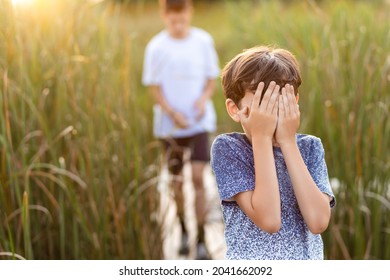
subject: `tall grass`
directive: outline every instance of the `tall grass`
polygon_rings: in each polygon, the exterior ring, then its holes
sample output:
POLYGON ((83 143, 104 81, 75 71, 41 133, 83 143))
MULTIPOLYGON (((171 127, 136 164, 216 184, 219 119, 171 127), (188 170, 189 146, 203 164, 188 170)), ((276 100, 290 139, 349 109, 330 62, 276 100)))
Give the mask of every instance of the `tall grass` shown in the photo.
POLYGON ((305 1, 287 6, 274 1, 244 2, 229 2, 227 7, 230 15, 229 25, 230 35, 221 46, 230 46, 224 51, 230 55, 242 49, 259 44, 272 44, 289 49, 295 53, 301 65, 303 81, 300 91, 302 118, 301 132, 313 134, 321 138, 325 148, 329 172, 337 198, 337 204, 329 230, 324 235, 327 259, 390 259, 390 124, 388 120, 390 108, 390 6, 384 2, 374 4, 367 1, 325 1, 320 7, 313 1, 305 1))
POLYGON ((126 24, 116 10, 88 1, 36 1, 35 6, 14 11, 8 1, 1 0, 0 5, 1 28, 0 33, 0 75, 1 79, 0 158, 1 165, 0 174, 0 252, 8 252, 8 258, 14 253, 29 259, 160 259, 162 252, 158 221, 150 218, 157 210, 159 200, 154 187, 157 174, 158 152, 148 129, 150 109, 145 102, 139 102, 146 95, 135 88, 139 78, 133 57, 138 55, 130 30, 132 26, 126 24))
MULTIPOLYGON (((144 48, 149 39, 162 28, 157 6, 141 1, 127 7, 89 1, 53 1, 37 0, 33 7, 13 12, 8 0, 0 0, 0 110, 0 255, 5 258, 68 259, 161 258, 161 230, 154 214, 158 208, 158 193, 154 187, 158 173, 158 147, 151 134, 151 100, 140 83, 144 48)), ((194 24, 208 30, 214 38, 222 66, 242 49, 260 44, 275 45, 289 49, 296 54, 302 69, 303 83, 300 89, 301 127, 299 132, 312 134, 321 138, 325 148, 328 167, 337 201, 329 228, 323 236, 327 259, 390 259, 390 150, 390 125, 388 121, 390 100, 390 7, 384 1, 321 1, 319 6, 314 0, 301 1, 226 1, 211 5, 203 4, 195 6, 194 24)), ((240 129, 225 113, 223 95, 219 87, 214 99, 218 117, 218 133, 240 129)))

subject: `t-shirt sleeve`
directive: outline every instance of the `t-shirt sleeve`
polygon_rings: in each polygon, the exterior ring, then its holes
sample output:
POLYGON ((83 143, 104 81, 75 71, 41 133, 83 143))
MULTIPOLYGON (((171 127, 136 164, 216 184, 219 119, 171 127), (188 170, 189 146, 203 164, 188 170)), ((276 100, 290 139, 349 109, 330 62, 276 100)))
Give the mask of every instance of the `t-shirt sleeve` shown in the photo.
POLYGON ((335 197, 332 191, 330 183, 326 164, 325 159, 325 154, 324 149, 322 143, 320 139, 316 139, 312 146, 311 153, 312 157, 308 169, 314 181, 319 189, 324 193, 330 196, 330 207, 334 207, 336 202, 335 197))
POLYGON ((212 79, 216 78, 220 75, 219 61, 217 53, 215 49, 214 42, 211 36, 209 36, 207 41, 206 52, 205 51, 206 59, 206 74, 207 78, 212 79))
POLYGON ((240 149, 239 144, 225 136, 219 136, 214 141, 211 148, 211 166, 217 183, 220 200, 228 200, 238 193, 253 190, 255 185, 254 168, 239 152, 244 149, 240 149))
POLYGON ((146 86, 159 85, 160 83, 158 75, 158 67, 156 59, 156 50, 150 42, 146 47, 145 52, 143 69, 142 84, 146 86))

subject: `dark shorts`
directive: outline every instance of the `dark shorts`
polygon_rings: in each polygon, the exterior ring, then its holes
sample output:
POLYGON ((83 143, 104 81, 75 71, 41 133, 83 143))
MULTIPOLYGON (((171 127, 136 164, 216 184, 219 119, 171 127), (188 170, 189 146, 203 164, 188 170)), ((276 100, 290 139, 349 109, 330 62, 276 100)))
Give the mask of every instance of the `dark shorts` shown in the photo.
POLYGON ((167 156, 168 163, 168 167, 171 173, 175 174, 179 174, 183 167, 184 162, 183 157, 186 149, 189 149, 191 155, 190 157, 191 161, 209 162, 210 158, 209 144, 209 140, 208 133, 204 132, 189 137, 179 138, 170 138, 160 139, 164 146, 165 152, 167 156))

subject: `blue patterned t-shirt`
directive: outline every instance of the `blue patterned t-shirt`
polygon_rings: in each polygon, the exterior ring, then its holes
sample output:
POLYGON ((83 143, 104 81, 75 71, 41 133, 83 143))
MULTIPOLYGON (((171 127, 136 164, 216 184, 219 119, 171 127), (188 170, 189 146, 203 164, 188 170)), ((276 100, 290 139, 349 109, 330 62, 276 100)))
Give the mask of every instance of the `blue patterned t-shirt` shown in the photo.
MULTIPOLYGON (((232 198, 239 193, 254 190, 255 184, 255 171, 252 145, 244 134, 238 133, 221 134, 214 140, 211 150, 211 165, 216 178, 225 226, 225 237, 227 248, 226 259, 279 259, 283 260, 296 259, 323 259, 323 243, 320 235, 311 233, 303 219, 296 199, 281 149, 277 147, 273 147, 277 175, 280 193, 281 205, 281 227, 278 232, 270 234, 257 227, 232 198)), ((335 199, 330 186, 327 169, 324 157, 324 150, 320 139, 310 135, 296 134, 296 140, 303 159, 314 181, 320 190, 331 197, 330 204, 332 208, 335 204, 335 199)))

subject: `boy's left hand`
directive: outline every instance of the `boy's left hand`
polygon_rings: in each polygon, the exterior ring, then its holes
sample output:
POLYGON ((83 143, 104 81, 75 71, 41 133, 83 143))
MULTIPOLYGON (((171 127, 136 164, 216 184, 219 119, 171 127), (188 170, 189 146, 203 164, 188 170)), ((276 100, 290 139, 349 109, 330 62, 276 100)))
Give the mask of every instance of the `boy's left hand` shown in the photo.
POLYGON ((299 127, 300 123, 300 115, 299 106, 296 99, 293 86, 286 84, 284 88, 282 88, 281 94, 279 98, 279 104, 277 128, 276 129, 275 136, 277 143, 281 146, 290 143, 295 143, 296 141, 295 135, 299 127))
POLYGON ((196 120, 198 121, 202 118, 205 113, 205 108, 206 102, 207 100, 205 98, 201 97, 196 101, 194 105, 196 112, 196 120))

